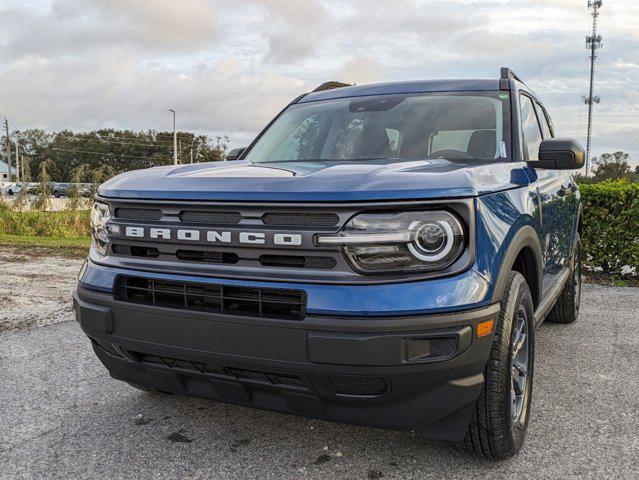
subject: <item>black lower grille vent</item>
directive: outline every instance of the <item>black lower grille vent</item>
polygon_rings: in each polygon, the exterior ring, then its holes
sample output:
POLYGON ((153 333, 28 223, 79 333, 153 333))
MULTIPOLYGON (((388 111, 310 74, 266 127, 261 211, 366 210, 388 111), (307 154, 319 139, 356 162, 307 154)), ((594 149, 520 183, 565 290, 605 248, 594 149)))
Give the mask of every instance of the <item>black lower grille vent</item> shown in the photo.
POLYGON ((239 257, 236 253, 206 251, 188 250, 177 250, 175 254, 177 259, 183 261, 226 264, 235 264, 239 261, 239 257))
POLYGON ((134 246, 130 245, 115 244, 112 246, 112 250, 115 255, 126 256, 149 258, 159 258, 159 251, 157 248, 151 247, 134 246))
POLYGON ((238 224, 242 219, 242 215, 238 212, 227 212, 205 211, 182 211, 179 216, 180 220, 184 222, 211 224, 238 224))
POLYGON ((336 264, 336 260, 331 257, 307 256, 272 255, 261 255, 258 260, 262 266, 275 267, 301 268, 310 269, 320 269, 329 270, 335 268, 336 264))
POLYGON ((288 386, 306 389, 307 382, 306 377, 287 372, 286 373, 254 370, 249 370, 226 366, 220 364, 201 361, 192 361, 138 352, 129 350, 128 353, 134 357, 139 362, 167 367, 173 369, 179 369, 191 371, 195 373, 220 375, 233 378, 242 381, 251 381, 274 385, 288 386))
POLYGON ((387 388, 387 384, 384 377, 364 376, 331 375, 330 378, 337 394, 360 396, 373 396, 380 395, 386 392, 387 388))
POLYGON ((336 226, 339 222, 339 217, 337 214, 329 213, 265 213, 262 217, 263 223, 267 225, 298 226, 336 226))
POLYGON ((146 220, 153 221, 162 219, 163 213, 160 209, 150 209, 128 208, 115 208, 115 217, 123 219, 146 220))
POLYGON ((300 320, 304 318, 306 309, 306 295, 304 291, 298 290, 245 287, 194 282, 174 281, 127 276, 120 276, 116 278, 115 299, 120 301, 178 309, 234 315, 291 320, 300 320))

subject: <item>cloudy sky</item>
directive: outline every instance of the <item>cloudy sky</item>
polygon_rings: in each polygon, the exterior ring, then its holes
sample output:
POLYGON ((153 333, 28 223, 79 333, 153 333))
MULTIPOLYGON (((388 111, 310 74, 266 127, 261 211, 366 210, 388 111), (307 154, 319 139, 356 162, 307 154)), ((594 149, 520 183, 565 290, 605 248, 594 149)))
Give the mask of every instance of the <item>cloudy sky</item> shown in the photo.
MULTIPOLYGON (((584 0, 444 0, 439 1, 395 0, 0 0, 0 116, 6 115, 15 129, 38 127, 53 131, 63 129, 88 130, 103 127, 130 129, 171 129, 170 107, 178 110, 178 127, 211 135, 229 135, 233 146, 245 145, 281 107, 293 98, 330 78, 357 84, 381 81, 465 77, 495 78, 501 65, 511 66, 544 99, 560 135, 576 137, 585 144, 586 108, 580 97, 587 92, 588 52, 583 43, 592 23, 584 0)), ((632 153, 635 162, 639 160, 639 0, 604 0, 599 23, 604 45, 599 52, 596 89, 603 102, 595 110, 593 154, 620 149, 632 153)))

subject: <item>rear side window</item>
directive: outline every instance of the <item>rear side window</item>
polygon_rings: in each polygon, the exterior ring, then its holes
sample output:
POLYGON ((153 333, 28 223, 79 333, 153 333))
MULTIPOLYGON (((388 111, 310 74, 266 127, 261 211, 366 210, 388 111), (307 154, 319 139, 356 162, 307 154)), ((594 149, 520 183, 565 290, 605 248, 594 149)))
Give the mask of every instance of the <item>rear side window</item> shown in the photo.
POLYGON ((541 127, 544 139, 552 138, 551 128, 550 127, 546 113, 543 107, 539 103, 535 102, 535 106, 537 110, 537 113, 541 127))
POLYGON ((532 100, 527 95, 520 95, 520 103, 522 130, 523 131, 524 149, 527 153, 528 160, 533 161, 538 160, 539 147, 542 140, 542 135, 533 104, 532 100))

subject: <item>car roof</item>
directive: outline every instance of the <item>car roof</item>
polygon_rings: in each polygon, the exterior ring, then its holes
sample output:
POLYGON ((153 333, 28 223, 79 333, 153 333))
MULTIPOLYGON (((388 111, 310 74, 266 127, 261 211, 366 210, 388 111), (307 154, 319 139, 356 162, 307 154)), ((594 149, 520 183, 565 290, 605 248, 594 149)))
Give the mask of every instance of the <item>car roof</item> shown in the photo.
POLYGON ((497 79, 443 79, 441 80, 434 80, 412 81, 379 83, 364 85, 356 85, 308 93, 298 100, 296 103, 305 103, 323 100, 375 95, 439 92, 482 91, 500 91, 500 81, 497 79))

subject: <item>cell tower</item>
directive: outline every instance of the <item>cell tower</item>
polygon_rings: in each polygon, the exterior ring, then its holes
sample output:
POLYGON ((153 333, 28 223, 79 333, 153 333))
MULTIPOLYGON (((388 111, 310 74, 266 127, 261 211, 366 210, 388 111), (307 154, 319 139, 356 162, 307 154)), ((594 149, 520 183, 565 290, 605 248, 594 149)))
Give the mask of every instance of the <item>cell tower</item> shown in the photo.
POLYGON ((587 145, 586 148, 586 177, 589 173, 590 156, 591 144, 592 124, 593 104, 600 103, 600 97, 597 95, 593 95, 594 82, 595 62, 597 55, 596 50, 602 47, 602 36, 597 34, 597 19, 599 15, 599 9, 602 5, 602 0, 590 0, 587 5, 589 10, 592 9, 593 24, 592 25, 592 34, 586 37, 586 46, 590 51, 590 61, 591 63, 590 72, 589 95, 583 97, 584 102, 588 105, 587 145))

